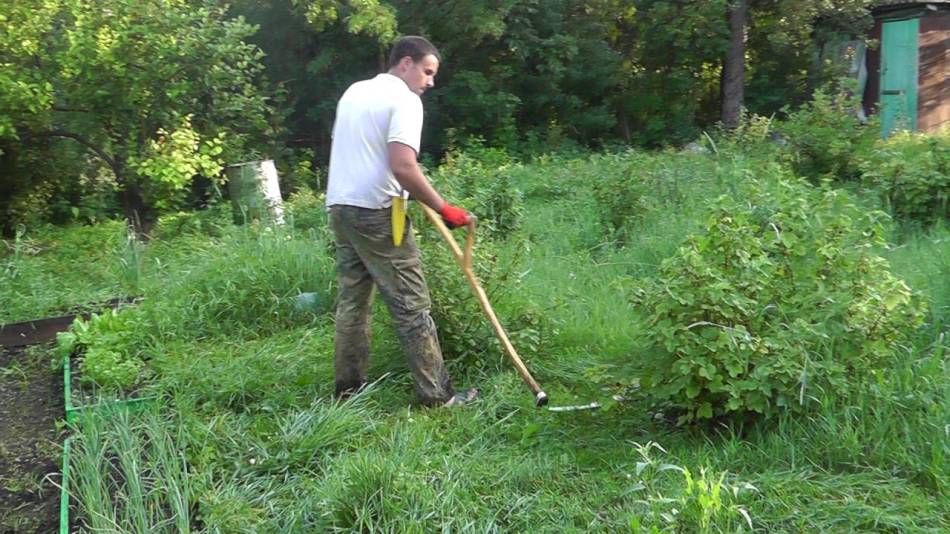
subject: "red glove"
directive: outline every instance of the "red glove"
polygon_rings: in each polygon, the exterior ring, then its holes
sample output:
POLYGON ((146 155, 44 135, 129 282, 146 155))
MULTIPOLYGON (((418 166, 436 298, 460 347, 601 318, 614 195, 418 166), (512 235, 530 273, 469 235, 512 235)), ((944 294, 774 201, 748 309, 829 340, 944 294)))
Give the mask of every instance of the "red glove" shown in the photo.
POLYGON ((439 212, 447 226, 454 229, 465 225, 469 222, 470 218, 469 214, 464 209, 453 206, 446 202, 439 212))

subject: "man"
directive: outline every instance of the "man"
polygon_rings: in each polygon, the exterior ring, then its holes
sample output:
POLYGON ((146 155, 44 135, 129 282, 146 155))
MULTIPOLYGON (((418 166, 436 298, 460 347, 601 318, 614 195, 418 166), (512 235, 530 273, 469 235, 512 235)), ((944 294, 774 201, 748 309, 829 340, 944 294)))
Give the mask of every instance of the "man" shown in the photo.
POLYGON ((419 253, 410 229, 406 224, 400 247, 393 244, 391 213, 393 198, 403 196, 403 191, 437 211, 451 229, 465 225, 470 218, 467 212, 446 202, 432 186, 416 162, 420 147, 423 112, 420 96, 432 86, 439 67, 440 57, 435 47, 423 37, 409 36, 400 39, 391 50, 387 72, 351 85, 339 100, 334 127, 326 201, 336 242, 339 293, 337 305, 334 360, 336 395, 344 398, 358 391, 367 383, 372 299, 376 285, 390 312, 403 349, 407 356, 420 402, 428 406, 449 406, 461 404, 476 398, 478 390, 455 393, 444 364, 435 326, 429 312, 430 302, 419 253))

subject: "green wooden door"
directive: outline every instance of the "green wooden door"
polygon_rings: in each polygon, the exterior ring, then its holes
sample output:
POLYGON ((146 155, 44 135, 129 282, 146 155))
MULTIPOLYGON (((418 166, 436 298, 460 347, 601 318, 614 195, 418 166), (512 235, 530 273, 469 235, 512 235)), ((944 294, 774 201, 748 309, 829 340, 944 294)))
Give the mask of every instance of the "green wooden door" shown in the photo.
POLYGON ((883 22, 881 50, 881 108, 882 134, 885 138, 895 129, 916 130, 917 108, 918 62, 918 47, 919 19, 915 18, 910 20, 888 21, 883 22))

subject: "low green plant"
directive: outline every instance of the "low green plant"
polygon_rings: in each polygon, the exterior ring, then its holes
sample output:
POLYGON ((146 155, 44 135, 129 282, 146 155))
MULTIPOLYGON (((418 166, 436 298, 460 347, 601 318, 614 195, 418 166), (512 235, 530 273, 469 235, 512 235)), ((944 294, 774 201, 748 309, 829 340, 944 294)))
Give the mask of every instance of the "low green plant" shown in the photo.
POLYGON ((815 181, 826 179, 835 180, 849 180, 861 176, 858 163, 877 138, 879 130, 874 120, 864 125, 855 113, 861 106, 860 99, 844 87, 832 86, 816 90, 811 100, 796 110, 782 109, 789 116, 776 127, 787 143, 789 152, 787 157, 796 173, 815 181))
POLYGON ((114 387, 122 389, 132 388, 138 381, 145 364, 142 360, 136 357, 127 357, 116 351, 103 348, 94 348, 86 351, 82 359, 82 371, 81 378, 83 382, 94 383, 106 387, 114 387))
POLYGON ((89 531, 186 533, 194 531, 191 523, 193 499, 192 488, 196 477, 189 473, 187 461, 178 446, 174 421, 150 412, 140 415, 132 415, 126 407, 105 405, 102 411, 84 411, 73 438, 71 460, 71 493, 79 513, 76 522, 89 531))
POLYGON ((636 501, 640 513, 630 514, 629 523, 631 532, 652 534, 682 532, 697 532, 703 534, 718 532, 743 532, 747 526, 750 532, 754 530, 751 516, 745 507, 739 504, 743 495, 759 490, 750 484, 727 481, 727 472, 722 472, 717 476, 705 468, 700 468, 698 475, 681 466, 664 462, 654 456, 653 449, 666 454, 666 450, 654 441, 643 444, 633 442, 634 447, 642 459, 636 463, 635 473, 629 476, 637 481, 630 490, 644 496, 636 501), (682 476, 681 482, 665 480, 667 473, 675 473, 682 476))
POLYGON ((950 128, 940 133, 931 135, 902 132, 895 133, 885 140, 879 140, 860 162, 863 183, 879 191, 884 203, 895 217, 921 221, 950 220, 950 128))
POLYGON ((88 321, 77 317, 69 331, 57 334, 57 352, 61 357, 76 354, 80 355, 80 378, 83 383, 95 384, 106 389, 129 389, 135 386, 144 378, 146 354, 141 342, 145 338, 148 326, 139 310, 132 308, 111 309, 101 314, 93 314, 88 321))
POLYGON ((0 367, 0 378, 16 379, 19 383, 24 385, 28 384, 28 376, 26 371, 22 365, 15 361, 6 366, 0 367))
POLYGON ((863 212, 842 192, 815 189, 773 167, 772 174, 745 184, 742 200, 727 195, 717 199, 704 231, 689 237, 673 257, 663 260, 658 275, 644 282, 633 299, 647 314, 646 344, 652 349, 641 384, 653 398, 677 410, 680 422, 730 415, 753 413, 772 415, 783 410, 807 409, 812 399, 854 391, 872 371, 886 366, 922 323, 924 306, 904 282, 891 273, 887 261, 876 254, 873 247, 883 245, 880 214, 863 212))
POLYGON ((515 182, 513 173, 517 172, 519 165, 503 149, 487 148, 475 145, 463 152, 453 152, 448 155, 444 163, 433 174, 433 180, 449 201, 462 206, 477 217, 480 234, 499 239, 505 239, 513 234, 520 228, 523 215, 523 194, 515 182))

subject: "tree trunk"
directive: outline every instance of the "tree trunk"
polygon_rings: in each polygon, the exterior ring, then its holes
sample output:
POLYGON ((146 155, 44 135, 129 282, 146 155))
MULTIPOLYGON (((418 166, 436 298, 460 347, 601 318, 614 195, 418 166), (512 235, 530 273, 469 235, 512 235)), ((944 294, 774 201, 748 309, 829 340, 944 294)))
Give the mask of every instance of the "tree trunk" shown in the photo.
POLYGON ((741 118, 744 96, 744 73, 745 59, 746 25, 748 9, 748 0, 731 0, 729 9, 730 45, 724 63, 722 86, 722 121, 725 128, 732 130, 738 126, 741 118))
POLYGON ((119 199, 128 225, 134 232, 137 238, 142 241, 148 241, 152 229, 157 219, 157 213, 154 207, 147 204, 138 185, 128 182, 125 172, 125 162, 123 158, 110 156, 103 148, 93 143, 81 135, 66 131, 52 130, 33 135, 40 136, 71 139, 81 144, 94 153, 112 169, 116 182, 119 187, 119 199))
POLYGON ((112 168, 119 186, 119 198, 127 224, 138 240, 146 242, 150 239, 150 235, 156 221, 157 215, 156 210, 146 202, 141 190, 137 184, 128 182, 122 162, 117 160, 112 168))
POLYGON ((155 210, 146 204, 137 186, 132 186, 128 186, 120 192, 120 198, 124 213, 127 223, 140 241, 146 242, 150 239, 150 235, 155 223, 155 210))
POLYGON ((616 107, 617 122, 621 136, 625 143, 630 143, 631 139, 631 134, 629 121, 622 105, 618 103, 616 107))

